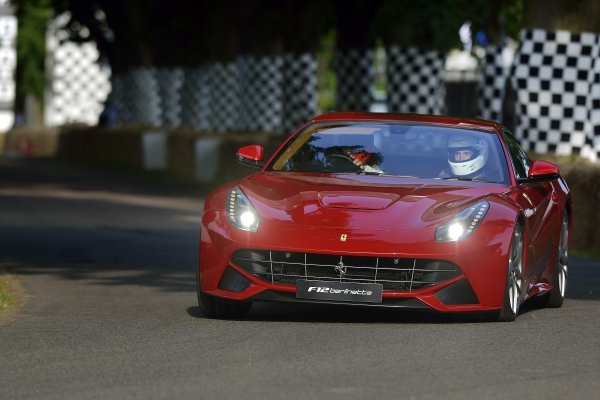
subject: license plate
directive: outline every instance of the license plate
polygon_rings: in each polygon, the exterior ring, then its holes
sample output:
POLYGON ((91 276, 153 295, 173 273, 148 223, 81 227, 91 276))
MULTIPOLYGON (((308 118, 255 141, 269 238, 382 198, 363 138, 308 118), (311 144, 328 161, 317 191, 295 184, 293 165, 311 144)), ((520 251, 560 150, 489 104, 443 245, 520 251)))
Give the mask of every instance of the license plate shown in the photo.
POLYGON ((319 281, 297 280, 296 284, 297 288, 296 293, 296 298, 302 299, 323 300, 348 302, 369 303, 382 303, 382 284, 358 283, 350 282, 328 281, 319 281))

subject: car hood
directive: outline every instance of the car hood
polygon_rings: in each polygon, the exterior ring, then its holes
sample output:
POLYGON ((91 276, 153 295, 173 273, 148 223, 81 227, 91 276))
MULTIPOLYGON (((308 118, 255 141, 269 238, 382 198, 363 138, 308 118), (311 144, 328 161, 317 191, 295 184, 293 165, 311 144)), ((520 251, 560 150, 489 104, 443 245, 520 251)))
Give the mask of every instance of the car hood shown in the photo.
POLYGON ((409 230, 421 229, 434 224, 493 193, 501 193, 506 191, 507 187, 498 184, 384 176, 372 176, 352 174, 314 174, 286 172, 264 172, 255 174, 240 181, 240 185, 264 221, 292 224, 296 226, 325 227, 340 227, 354 229, 377 230, 409 230))

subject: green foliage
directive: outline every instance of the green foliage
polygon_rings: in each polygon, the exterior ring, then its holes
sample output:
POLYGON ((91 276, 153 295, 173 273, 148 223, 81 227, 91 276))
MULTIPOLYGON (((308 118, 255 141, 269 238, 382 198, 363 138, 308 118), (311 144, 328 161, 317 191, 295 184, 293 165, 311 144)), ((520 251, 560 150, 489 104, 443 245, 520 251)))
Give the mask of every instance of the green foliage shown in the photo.
POLYGON ((335 107, 337 81, 333 63, 336 38, 336 32, 332 29, 327 35, 323 36, 319 42, 319 47, 317 53, 318 66, 317 77, 318 108, 321 113, 332 111, 335 107))
POLYGON ((334 10, 330 2, 326 1, 285 1, 284 14, 280 17, 283 21, 283 34, 285 50, 298 53, 309 52, 314 52, 319 50, 320 40, 327 35, 333 29, 334 10))
POLYGON ((376 29, 386 45, 394 44, 404 46, 416 46, 428 49, 447 50, 460 45, 458 29, 465 20, 466 11, 470 2, 466 0, 441 0, 437 1, 401 0, 385 0, 376 18, 376 29))
POLYGON ((32 95, 41 102, 43 98, 43 94, 45 85, 44 70, 45 56, 45 36, 47 23, 52 13, 52 0, 13 0, 16 10, 18 21, 17 46, 17 69, 16 73, 17 93, 16 107, 18 111, 23 103, 23 99, 28 95, 32 95))
POLYGON ((519 33, 523 27, 523 0, 509 0, 507 5, 505 9, 506 33, 508 36, 516 40, 519 38, 519 33))
POLYGON ((500 44, 506 35, 516 40, 522 27, 523 0, 500 0, 496 1, 482 0, 473 0, 467 9, 466 18, 472 22, 472 29, 474 32, 481 31, 485 32, 492 43, 500 44))

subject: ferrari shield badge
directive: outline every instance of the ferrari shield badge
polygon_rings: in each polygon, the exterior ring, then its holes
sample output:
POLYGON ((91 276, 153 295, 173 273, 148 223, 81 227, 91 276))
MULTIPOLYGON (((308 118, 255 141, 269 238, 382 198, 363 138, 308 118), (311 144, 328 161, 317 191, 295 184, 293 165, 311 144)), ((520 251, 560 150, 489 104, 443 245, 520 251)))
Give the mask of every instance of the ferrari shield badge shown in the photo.
POLYGON ((341 234, 340 239, 340 241, 345 242, 347 239, 347 234, 341 234))

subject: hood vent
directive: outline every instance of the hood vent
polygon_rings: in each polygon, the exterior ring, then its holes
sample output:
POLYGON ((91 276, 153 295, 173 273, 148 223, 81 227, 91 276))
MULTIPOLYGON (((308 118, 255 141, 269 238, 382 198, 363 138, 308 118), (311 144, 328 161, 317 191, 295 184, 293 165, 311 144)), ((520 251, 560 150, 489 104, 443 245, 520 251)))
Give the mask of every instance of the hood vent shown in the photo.
POLYGON ((319 198, 320 204, 324 207, 331 208, 352 209, 375 210, 385 209, 398 200, 399 196, 394 194, 380 193, 376 194, 354 193, 320 193, 319 198))

